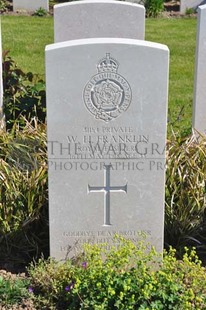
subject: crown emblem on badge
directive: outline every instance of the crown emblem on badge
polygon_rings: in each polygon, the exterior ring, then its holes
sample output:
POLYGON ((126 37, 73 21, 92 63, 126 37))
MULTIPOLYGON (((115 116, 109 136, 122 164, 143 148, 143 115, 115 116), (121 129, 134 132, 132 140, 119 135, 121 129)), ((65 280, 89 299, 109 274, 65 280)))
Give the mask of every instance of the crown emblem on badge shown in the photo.
POLYGON ((114 59, 110 57, 110 53, 106 53, 106 57, 101 60, 100 61, 98 65, 97 66, 98 72, 116 72, 118 71, 119 63, 114 59))
POLYGON ((89 112, 94 115, 96 119, 99 119, 108 122, 115 119, 123 112, 127 110, 131 102, 132 94, 130 86, 128 82, 122 76, 118 74, 119 63, 114 58, 110 56, 110 53, 106 53, 106 57, 100 60, 97 65, 97 74, 92 77, 90 81, 86 85, 83 94, 84 103, 89 112))

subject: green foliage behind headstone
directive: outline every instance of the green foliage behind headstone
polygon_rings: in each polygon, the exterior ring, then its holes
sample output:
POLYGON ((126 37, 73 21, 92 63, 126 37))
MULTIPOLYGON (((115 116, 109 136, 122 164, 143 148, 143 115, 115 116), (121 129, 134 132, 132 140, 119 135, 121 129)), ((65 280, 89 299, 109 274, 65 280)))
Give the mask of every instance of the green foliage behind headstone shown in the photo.
POLYGON ((42 251, 48 252, 48 216, 47 187, 47 173, 46 150, 46 134, 44 125, 37 125, 33 126, 29 123, 25 121, 26 125, 21 131, 17 123, 13 126, 12 131, 5 132, 0 135, 0 232, 0 262, 6 260, 17 263, 30 260, 34 257, 38 257, 42 251))
POLYGON ((18 67, 11 57, 8 56, 8 52, 3 52, 3 76, 4 98, 3 102, 4 106, 4 112, 6 119, 6 125, 7 129, 12 127, 13 124, 18 118, 24 123, 23 118, 18 117, 23 116, 30 122, 34 117, 40 122, 45 122, 46 114, 46 105, 45 82, 37 78, 39 77, 34 75, 31 72, 25 73, 18 67))

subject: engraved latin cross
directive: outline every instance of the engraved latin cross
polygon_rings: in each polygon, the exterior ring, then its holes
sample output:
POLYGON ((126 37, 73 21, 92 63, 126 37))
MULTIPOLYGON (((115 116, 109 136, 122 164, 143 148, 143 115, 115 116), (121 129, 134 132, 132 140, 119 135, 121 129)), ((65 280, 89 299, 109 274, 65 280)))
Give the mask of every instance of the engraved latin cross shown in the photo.
POLYGON ((110 192, 122 192, 127 193, 127 184, 123 186, 110 186, 110 172, 111 164, 109 165, 104 165, 104 185, 102 186, 92 186, 88 185, 88 193, 93 192, 103 192, 104 194, 104 226, 109 226, 111 225, 110 220, 110 192))

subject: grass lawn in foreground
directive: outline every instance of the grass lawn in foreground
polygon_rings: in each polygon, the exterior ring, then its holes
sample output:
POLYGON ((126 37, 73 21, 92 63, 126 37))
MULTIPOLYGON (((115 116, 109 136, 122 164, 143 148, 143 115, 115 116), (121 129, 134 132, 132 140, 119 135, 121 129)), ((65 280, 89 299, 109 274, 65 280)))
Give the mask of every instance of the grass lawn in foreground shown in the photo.
MULTIPOLYGON (((146 40, 166 44, 170 50, 170 67, 169 100, 169 121, 168 132, 171 132, 171 123, 174 129, 179 129, 183 132, 188 132, 191 127, 193 91, 194 76, 195 54, 196 26, 197 22, 196 18, 190 18, 168 18, 146 19, 146 40)), ((47 44, 53 43, 53 17, 44 17, 44 18, 25 16, 2 16, 2 34, 3 50, 10 50, 10 56, 17 62, 18 66, 26 72, 30 71, 39 74, 44 77, 44 51, 47 44)))

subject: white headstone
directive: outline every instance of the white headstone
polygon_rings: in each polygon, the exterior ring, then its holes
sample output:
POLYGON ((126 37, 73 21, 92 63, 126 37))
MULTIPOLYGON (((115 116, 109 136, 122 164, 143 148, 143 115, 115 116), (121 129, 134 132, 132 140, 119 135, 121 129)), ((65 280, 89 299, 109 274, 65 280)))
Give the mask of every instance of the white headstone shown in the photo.
POLYGON ((198 132, 206 134, 206 5, 198 7, 198 25, 197 32, 196 55, 196 65, 195 74, 194 89, 193 112, 193 128, 197 130, 198 132))
POLYGON ((192 9, 196 10, 199 5, 204 4, 206 3, 206 1, 204 0, 181 0, 180 3, 180 12, 181 14, 185 14, 187 9, 193 8, 192 9))
POLYGON ((106 37, 138 39, 144 40, 145 24, 145 11, 144 6, 132 3, 109 0, 88 0, 86 1, 78 1, 56 5, 54 7, 54 41, 59 42, 77 39, 100 37, 102 38, 106 37))
POLYGON ((24 10, 28 11, 29 12, 33 12, 41 8, 46 9, 44 10, 49 11, 49 0, 13 0, 13 11, 24 10))
POLYGON ((165 154, 168 82, 168 48, 162 45, 148 42, 128 39, 103 38, 78 40, 59 43, 47 46, 46 51, 46 66, 48 141, 49 175, 49 208, 50 230, 50 254, 57 259, 64 259, 67 255, 71 256, 75 252, 75 248, 86 242, 110 242, 115 233, 134 240, 139 239, 139 233, 145 233, 148 240, 161 252, 163 247, 165 166, 165 154))

